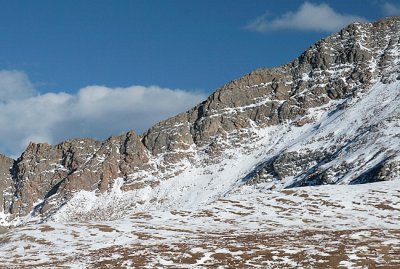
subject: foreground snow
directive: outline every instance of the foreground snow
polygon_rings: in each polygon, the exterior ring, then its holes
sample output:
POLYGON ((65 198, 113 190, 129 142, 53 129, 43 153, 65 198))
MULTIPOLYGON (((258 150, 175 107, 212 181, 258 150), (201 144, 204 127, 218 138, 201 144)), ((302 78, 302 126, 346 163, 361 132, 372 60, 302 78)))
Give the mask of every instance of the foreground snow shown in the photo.
POLYGON ((80 222, 59 223, 51 221, 41 225, 33 224, 14 229, 2 235, 0 240, 0 264, 5 268, 16 266, 36 268, 52 268, 65 266, 75 268, 113 268, 119 266, 130 268, 199 268, 266 267, 288 268, 331 267, 342 266, 350 268, 361 268, 380 264, 391 265, 400 264, 400 180, 361 185, 339 185, 297 188, 280 191, 261 191, 251 186, 245 187, 240 190, 197 210, 188 211, 182 210, 138 212, 133 211, 122 218, 112 221, 80 222))

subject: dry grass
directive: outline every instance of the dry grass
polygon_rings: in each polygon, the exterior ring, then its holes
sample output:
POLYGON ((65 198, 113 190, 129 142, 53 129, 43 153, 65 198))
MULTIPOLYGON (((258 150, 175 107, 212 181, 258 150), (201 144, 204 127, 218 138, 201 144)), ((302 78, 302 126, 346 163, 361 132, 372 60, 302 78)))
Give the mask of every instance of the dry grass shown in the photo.
POLYGON ((240 235, 220 234, 196 235, 196 240, 190 243, 167 244, 155 244, 147 245, 143 242, 124 247, 114 247, 90 253, 95 260, 103 258, 104 260, 94 262, 90 264, 89 268, 123 268, 127 261, 131 262, 133 268, 140 268, 150 264, 155 267, 176 268, 178 264, 180 268, 248 268, 252 267, 265 268, 347 268, 350 261, 355 267, 366 268, 397 268, 400 263, 400 245, 382 244, 385 238, 384 234, 390 234, 394 237, 400 237, 400 231, 394 229, 389 232, 377 230, 339 231, 315 231, 309 230, 296 233, 292 232, 281 234, 244 234, 240 235), (368 236, 362 239, 352 239, 351 235, 359 232, 369 232, 368 236), (109 253, 118 254, 120 258, 106 259, 109 253), (197 263, 204 258, 206 253, 209 253, 209 258, 204 260, 202 264, 197 263), (172 262, 170 265, 160 263, 160 260, 172 262))

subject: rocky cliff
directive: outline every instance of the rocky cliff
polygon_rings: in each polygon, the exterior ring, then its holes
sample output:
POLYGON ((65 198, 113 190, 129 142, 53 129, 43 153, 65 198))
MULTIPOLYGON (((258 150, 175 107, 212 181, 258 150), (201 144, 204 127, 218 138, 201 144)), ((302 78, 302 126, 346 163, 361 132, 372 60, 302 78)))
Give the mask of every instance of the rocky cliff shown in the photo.
MULTIPOLYGON (((272 69, 258 69, 223 86, 202 103, 190 110, 157 124, 140 136, 133 131, 101 141, 86 139, 77 139, 54 145, 31 143, 22 155, 16 161, 0 155, 0 198, 5 222, 28 216, 45 218, 71 211, 71 207, 77 207, 78 194, 86 191, 97 197, 104 197, 117 189, 122 192, 115 203, 140 209, 156 207, 193 206, 208 202, 240 187, 277 188, 326 184, 354 184, 394 179, 399 176, 400 142, 400 99, 400 17, 391 17, 372 23, 353 23, 339 32, 319 41, 291 63, 272 69)), ((113 205, 110 201, 104 207, 113 205)))

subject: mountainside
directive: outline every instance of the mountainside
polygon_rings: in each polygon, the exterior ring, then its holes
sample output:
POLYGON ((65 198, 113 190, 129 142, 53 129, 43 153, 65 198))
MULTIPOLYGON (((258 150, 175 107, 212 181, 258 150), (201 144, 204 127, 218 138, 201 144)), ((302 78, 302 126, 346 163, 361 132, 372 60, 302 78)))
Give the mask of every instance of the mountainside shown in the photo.
POLYGON ((189 111, 158 123, 142 135, 137 135, 133 131, 101 141, 86 139, 70 140, 54 146, 46 144, 31 144, 16 161, 0 155, 0 191, 2 218, 1 223, 5 225, 22 223, 31 220, 108 220, 120 217, 128 210, 141 211, 153 209, 188 209, 199 208, 225 196, 242 191, 244 186, 260 190, 277 190, 300 186, 331 184, 357 184, 396 179, 400 172, 400 17, 391 17, 372 23, 354 23, 337 33, 316 43, 291 63, 272 69, 259 69, 225 85, 200 104, 189 111))

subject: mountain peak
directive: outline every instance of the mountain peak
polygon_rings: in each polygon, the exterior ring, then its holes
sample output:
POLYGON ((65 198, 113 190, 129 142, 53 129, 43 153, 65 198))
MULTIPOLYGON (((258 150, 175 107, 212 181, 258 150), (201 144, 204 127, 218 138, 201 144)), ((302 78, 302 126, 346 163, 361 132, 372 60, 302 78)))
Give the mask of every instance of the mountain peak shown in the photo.
MULTIPOLYGON (((389 17, 373 23, 355 23, 332 35, 319 41, 290 63, 271 69, 261 68, 228 83, 209 96, 207 100, 188 111, 156 124, 141 136, 131 132, 102 141, 79 139, 64 142, 54 146, 45 144, 31 144, 16 162, 0 157, 0 169, 2 174, 3 208, 9 221, 14 218, 29 216, 42 219, 59 217, 67 212, 77 212, 72 205, 76 205, 77 193, 84 191, 94 192, 99 197, 104 194, 126 192, 116 198, 121 205, 137 208, 198 206, 249 185, 267 189, 326 184, 353 184, 392 179, 398 169, 399 143, 389 142, 398 140, 394 133, 384 129, 390 127, 397 131, 400 104, 397 95, 400 77, 399 35, 400 17, 389 17)), ((122 209, 115 205, 115 213, 122 209)))

